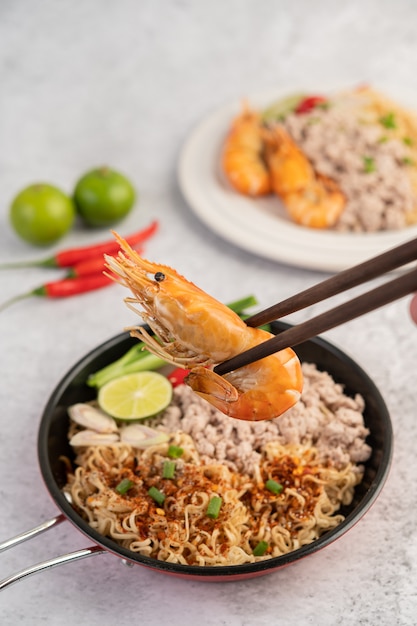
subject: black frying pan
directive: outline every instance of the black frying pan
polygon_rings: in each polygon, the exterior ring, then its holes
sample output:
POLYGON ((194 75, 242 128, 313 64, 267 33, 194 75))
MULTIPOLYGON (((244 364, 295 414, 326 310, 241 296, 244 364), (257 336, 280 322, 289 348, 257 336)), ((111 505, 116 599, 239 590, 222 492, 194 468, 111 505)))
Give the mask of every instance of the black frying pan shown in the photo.
MULTIPOLYGON (((47 488, 61 512, 57 517, 31 531, 0 545, 0 550, 8 548, 64 520, 68 520, 93 541, 94 546, 37 565, 0 582, 0 589, 37 571, 94 554, 110 552, 131 564, 138 564, 165 573, 185 578, 209 581, 225 581, 249 578, 266 574, 297 561, 334 542, 362 518, 378 496, 386 480, 391 461, 393 443, 391 422, 384 400, 369 376, 347 355, 320 337, 297 346, 296 352, 301 360, 315 363, 319 369, 328 371, 336 381, 342 383, 348 395, 361 394, 365 400, 365 424, 370 430, 369 443, 374 451, 365 465, 365 473, 362 483, 356 488, 353 502, 341 511, 346 516, 344 521, 312 543, 282 556, 254 563, 231 566, 204 567, 173 564, 140 555, 121 547, 112 540, 99 534, 80 517, 62 493, 62 488, 66 482, 66 469, 61 456, 73 458, 73 451, 68 442, 67 434, 69 421, 66 408, 74 403, 88 401, 96 397, 96 392, 85 384, 88 375, 122 356, 137 340, 132 338, 126 333, 121 333, 96 348, 77 362, 55 388, 44 410, 40 425, 38 440, 38 453, 41 472, 47 488)), ((289 326, 282 322, 274 322, 271 330, 277 334, 289 326)))

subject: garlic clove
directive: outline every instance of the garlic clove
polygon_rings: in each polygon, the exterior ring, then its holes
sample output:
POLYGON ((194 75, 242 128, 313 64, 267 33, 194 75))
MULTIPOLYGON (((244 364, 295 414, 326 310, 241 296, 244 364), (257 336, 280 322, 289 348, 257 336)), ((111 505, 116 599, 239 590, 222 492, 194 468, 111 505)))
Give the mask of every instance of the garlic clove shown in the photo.
POLYGON ((102 411, 87 403, 78 403, 69 407, 68 410, 69 415, 73 421, 82 426, 100 433, 114 433, 118 432, 118 426, 113 418, 102 411))
POLYGON ((79 432, 72 436, 69 442, 71 446, 77 447, 101 445, 111 445, 118 442, 119 438, 118 434, 114 433, 99 433, 95 431, 86 429, 79 432))
POLYGON ((141 449, 167 442, 169 438, 168 434, 140 424, 135 423, 121 428, 120 437, 121 442, 131 445, 133 447, 141 449))

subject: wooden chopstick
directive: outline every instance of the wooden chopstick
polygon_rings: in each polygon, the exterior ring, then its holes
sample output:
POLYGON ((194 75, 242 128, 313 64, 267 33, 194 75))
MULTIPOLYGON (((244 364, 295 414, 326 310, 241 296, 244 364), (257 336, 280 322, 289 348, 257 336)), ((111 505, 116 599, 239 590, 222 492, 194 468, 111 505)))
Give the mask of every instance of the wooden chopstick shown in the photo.
POLYGON ((328 279, 280 302, 246 319, 246 324, 253 327, 257 327, 275 320, 323 300, 402 266, 417 259, 417 238, 416 238, 384 253, 336 274, 328 279))
MULTIPOLYGON (((298 345, 326 331, 396 300, 417 290, 417 269, 413 269, 397 278, 305 322, 295 326, 248 350, 216 366, 214 370, 217 374, 222 375, 270 355, 280 350, 298 345)), ((401 246, 341 273, 300 294, 299 301, 315 303, 345 289, 339 285, 348 285, 348 288, 359 284, 417 258, 417 239, 401 246), (402 258, 402 262, 398 261, 397 253, 402 258), (342 280, 334 280, 342 274, 342 280), (356 272, 361 268, 361 276, 356 272)), ((258 325, 272 321, 271 312, 279 310, 280 304, 252 317, 252 326, 254 318, 258 318, 258 325)), ((282 309, 295 311, 291 303, 282 309)), ((302 308, 308 305, 302 304, 302 308)))

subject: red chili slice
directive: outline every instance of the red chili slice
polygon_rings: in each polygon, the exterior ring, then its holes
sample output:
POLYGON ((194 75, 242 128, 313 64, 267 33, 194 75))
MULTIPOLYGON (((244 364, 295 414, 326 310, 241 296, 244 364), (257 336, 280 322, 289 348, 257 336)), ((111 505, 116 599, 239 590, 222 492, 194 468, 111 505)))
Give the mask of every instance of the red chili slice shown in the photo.
POLYGON ((171 372, 167 377, 173 386, 174 387, 184 383, 184 380, 189 373, 190 370, 185 369, 181 368, 177 368, 171 372))
POLYGON ((302 100, 298 105, 295 110, 295 114, 301 114, 309 112, 314 109, 318 105, 327 102, 327 99, 322 96, 309 96, 302 100))

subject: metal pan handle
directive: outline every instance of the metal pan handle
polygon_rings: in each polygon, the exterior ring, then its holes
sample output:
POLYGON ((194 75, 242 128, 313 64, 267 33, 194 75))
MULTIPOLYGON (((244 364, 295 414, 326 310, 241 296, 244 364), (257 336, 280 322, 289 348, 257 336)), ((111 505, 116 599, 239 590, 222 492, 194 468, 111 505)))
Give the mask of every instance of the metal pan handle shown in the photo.
MULTIPOLYGON (((52 558, 39 563, 24 569, 0 581, 0 591, 17 582, 35 573, 48 569, 53 568, 59 565, 71 562, 106 552, 104 549, 98 546, 93 546, 52 558)), ((1 543, 0 544, 0 552, 4 551, 32 538, 58 525, 67 519, 63 513, 27 531, 13 537, 1 543)))
POLYGON ((82 559, 98 554, 102 554, 107 551, 98 546, 91 546, 91 547, 79 550, 75 552, 65 554, 39 563, 22 570, 0 581, 0 591, 17 582, 35 573, 67 563, 82 559))
POLYGON ((48 520, 37 526, 27 531, 13 537, 0 543, 0 552, 4 551, 32 538, 42 533, 59 524, 67 519, 64 514, 61 514, 49 520, 48 520))

